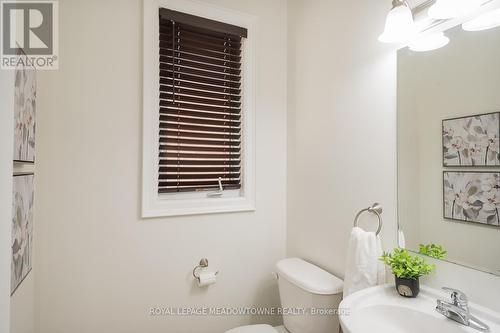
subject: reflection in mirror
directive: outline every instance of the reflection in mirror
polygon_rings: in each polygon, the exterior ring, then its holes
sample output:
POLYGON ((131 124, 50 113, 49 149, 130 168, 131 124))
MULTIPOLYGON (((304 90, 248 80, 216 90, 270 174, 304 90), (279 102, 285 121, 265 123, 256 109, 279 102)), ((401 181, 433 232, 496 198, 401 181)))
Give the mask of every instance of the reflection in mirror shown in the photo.
POLYGON ((398 51, 398 210, 400 230, 399 237, 401 246, 410 250, 500 275, 500 146, 500 28, 476 32, 467 32, 456 26, 445 33, 451 39, 448 45, 435 51, 423 53, 413 52, 406 48, 398 51))

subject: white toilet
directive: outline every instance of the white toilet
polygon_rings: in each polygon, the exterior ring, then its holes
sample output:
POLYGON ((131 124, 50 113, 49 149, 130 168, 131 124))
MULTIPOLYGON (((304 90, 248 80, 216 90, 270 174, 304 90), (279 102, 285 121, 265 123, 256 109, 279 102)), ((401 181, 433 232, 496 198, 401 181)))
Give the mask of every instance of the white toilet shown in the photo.
MULTIPOLYGON (((309 310, 322 310, 337 309, 342 299, 343 281, 320 268, 316 266, 298 258, 289 258, 277 262, 279 293, 280 291, 281 305, 285 311, 283 315, 284 329, 290 333, 338 333, 340 328, 338 314, 330 314, 318 313, 311 315, 309 310), (303 309, 308 313, 302 314, 300 309, 303 309)), ((279 333, 283 332, 283 328, 274 328, 268 325, 252 325, 239 327, 226 331, 226 333, 279 333)))

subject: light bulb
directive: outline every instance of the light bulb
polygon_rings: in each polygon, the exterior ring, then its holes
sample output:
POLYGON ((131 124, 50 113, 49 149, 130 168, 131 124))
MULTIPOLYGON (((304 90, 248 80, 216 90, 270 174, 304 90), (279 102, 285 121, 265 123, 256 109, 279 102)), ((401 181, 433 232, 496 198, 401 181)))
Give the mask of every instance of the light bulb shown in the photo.
POLYGON ((401 2, 395 5, 388 14, 386 19, 384 32, 379 36, 378 41, 385 43, 397 43, 406 42, 414 38, 417 33, 417 30, 413 20, 413 16, 411 11, 405 2, 401 2))
POLYGON ((486 12, 471 20, 462 24, 462 28, 467 31, 478 31, 485 30, 493 28, 500 26, 500 9, 496 9, 488 12, 486 12))
POLYGON ((415 40, 409 44, 410 50, 418 52, 422 52, 434 50, 438 49, 445 46, 450 42, 449 38, 445 36, 443 32, 437 32, 435 33, 427 34, 415 40))

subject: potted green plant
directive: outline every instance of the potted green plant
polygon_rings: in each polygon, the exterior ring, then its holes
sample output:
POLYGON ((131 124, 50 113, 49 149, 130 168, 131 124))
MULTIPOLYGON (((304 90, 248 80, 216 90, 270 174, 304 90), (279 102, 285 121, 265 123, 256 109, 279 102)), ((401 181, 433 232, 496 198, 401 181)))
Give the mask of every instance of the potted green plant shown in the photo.
POLYGON ((418 256, 413 256, 406 250, 397 248, 391 253, 384 253, 380 258, 380 260, 390 267, 395 276, 396 288, 400 295, 406 297, 416 297, 420 291, 419 280, 420 277, 429 274, 435 270, 435 265, 428 264, 424 259, 418 256))

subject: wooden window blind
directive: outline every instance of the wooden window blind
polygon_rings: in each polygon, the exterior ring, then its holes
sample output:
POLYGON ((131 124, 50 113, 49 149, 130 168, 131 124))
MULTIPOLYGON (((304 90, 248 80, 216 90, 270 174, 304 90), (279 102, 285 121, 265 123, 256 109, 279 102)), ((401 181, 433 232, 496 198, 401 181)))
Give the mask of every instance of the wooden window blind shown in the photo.
POLYGON ((159 106, 159 159, 158 192, 164 193, 198 191, 219 189, 219 178, 224 189, 241 189, 241 105, 241 83, 242 43, 247 34, 247 29, 223 23, 166 9, 160 7, 159 16, 160 101, 159 106))

